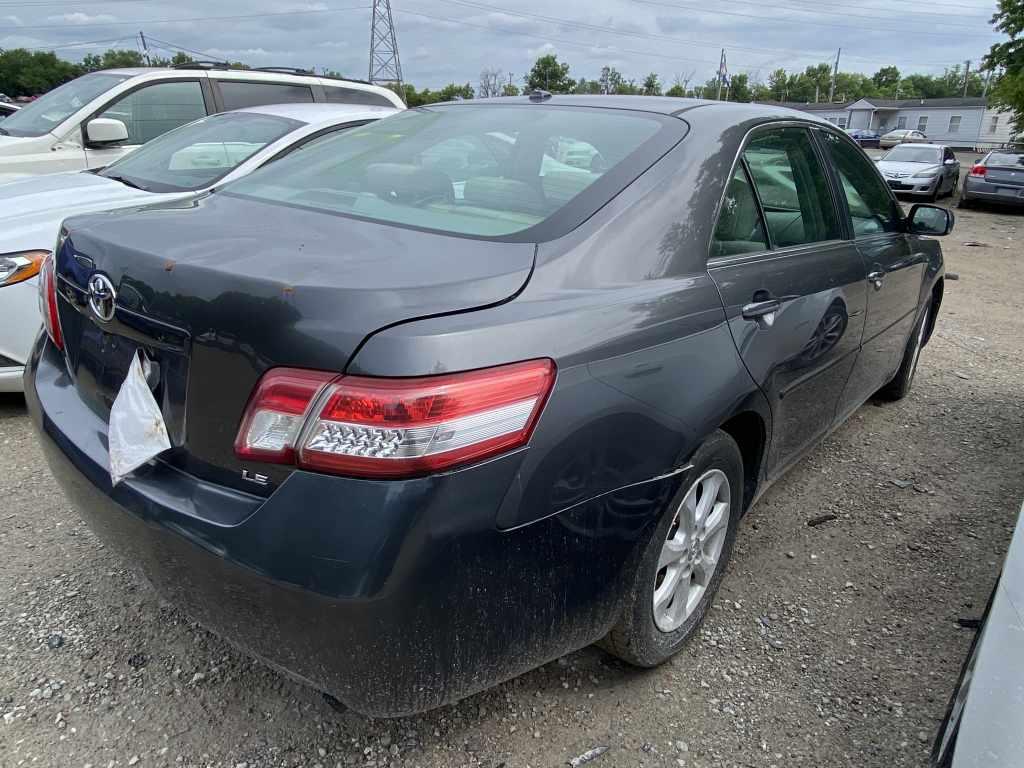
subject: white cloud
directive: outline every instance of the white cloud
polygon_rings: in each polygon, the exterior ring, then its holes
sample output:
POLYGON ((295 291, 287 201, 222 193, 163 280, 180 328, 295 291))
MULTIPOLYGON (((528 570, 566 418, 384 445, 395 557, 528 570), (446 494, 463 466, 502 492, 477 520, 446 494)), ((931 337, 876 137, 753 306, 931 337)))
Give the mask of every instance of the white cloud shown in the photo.
POLYGON ((92 15, 82 12, 72 12, 59 15, 48 16, 47 20, 51 22, 64 22, 73 25, 87 24, 108 23, 116 21, 118 17, 108 14, 102 14, 92 15))

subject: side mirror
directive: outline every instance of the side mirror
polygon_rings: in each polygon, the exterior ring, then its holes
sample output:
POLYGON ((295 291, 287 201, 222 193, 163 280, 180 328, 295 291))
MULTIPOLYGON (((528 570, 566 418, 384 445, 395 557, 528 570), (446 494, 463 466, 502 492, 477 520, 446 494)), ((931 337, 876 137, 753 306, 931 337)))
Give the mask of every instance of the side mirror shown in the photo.
POLYGON ((958 161, 954 159, 951 158, 944 161, 944 165, 949 166, 956 165, 958 161))
POLYGON ((127 141, 129 137, 128 129, 123 121, 111 118, 95 118, 86 125, 85 131, 88 142, 94 145, 109 145, 127 141))
POLYGON ((909 218, 910 231, 915 234, 942 236, 949 234, 953 229, 955 222, 954 214, 950 209, 928 204, 915 204, 910 211, 909 218))

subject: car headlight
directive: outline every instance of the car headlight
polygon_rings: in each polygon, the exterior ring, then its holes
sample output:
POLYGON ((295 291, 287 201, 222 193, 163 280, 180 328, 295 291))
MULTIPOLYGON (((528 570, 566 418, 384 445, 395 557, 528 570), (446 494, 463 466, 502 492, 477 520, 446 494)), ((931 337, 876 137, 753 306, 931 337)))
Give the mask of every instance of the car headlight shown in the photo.
POLYGON ((928 170, 922 171, 915 174, 914 175, 915 178, 930 178, 935 177, 938 173, 938 169, 930 169, 928 170))
POLYGON ((0 255, 0 288, 25 281, 37 275, 44 260, 50 253, 45 250, 33 250, 0 255))

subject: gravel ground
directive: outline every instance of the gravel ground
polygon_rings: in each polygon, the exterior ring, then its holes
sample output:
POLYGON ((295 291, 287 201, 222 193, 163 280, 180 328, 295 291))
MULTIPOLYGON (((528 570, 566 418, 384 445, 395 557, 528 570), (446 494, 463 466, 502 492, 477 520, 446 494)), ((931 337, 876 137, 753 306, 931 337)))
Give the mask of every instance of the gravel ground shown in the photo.
POLYGON ((43 466, 20 398, 0 398, 0 715, 0 766, 118 766, 465 766, 554 768, 595 747, 608 747, 592 766, 880 766, 923 766, 972 634, 955 620, 980 615, 999 568, 1024 490, 1020 462, 1024 432, 1024 326, 1019 303, 1024 291, 1024 216, 992 211, 959 212, 957 231, 944 242, 948 269, 961 277, 948 285, 935 339, 922 356, 914 392, 901 404, 868 404, 769 492, 743 522, 730 571, 700 636, 663 668, 645 672, 629 669, 590 647, 452 707, 407 720, 370 720, 332 709, 319 695, 260 666, 182 616, 91 534, 65 500, 43 466), (838 518, 811 528, 806 521, 827 512, 838 518))

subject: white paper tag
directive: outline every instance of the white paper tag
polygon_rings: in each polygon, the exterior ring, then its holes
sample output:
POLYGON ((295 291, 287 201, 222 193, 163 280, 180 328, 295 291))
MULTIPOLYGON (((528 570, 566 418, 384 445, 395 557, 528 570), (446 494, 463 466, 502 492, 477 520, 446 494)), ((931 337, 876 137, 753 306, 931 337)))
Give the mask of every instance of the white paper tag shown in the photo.
POLYGON ((108 435, 111 482, 116 485, 129 473, 171 447, 160 407, 153 396, 145 376, 139 354, 135 354, 129 371, 115 399, 110 414, 108 435))

